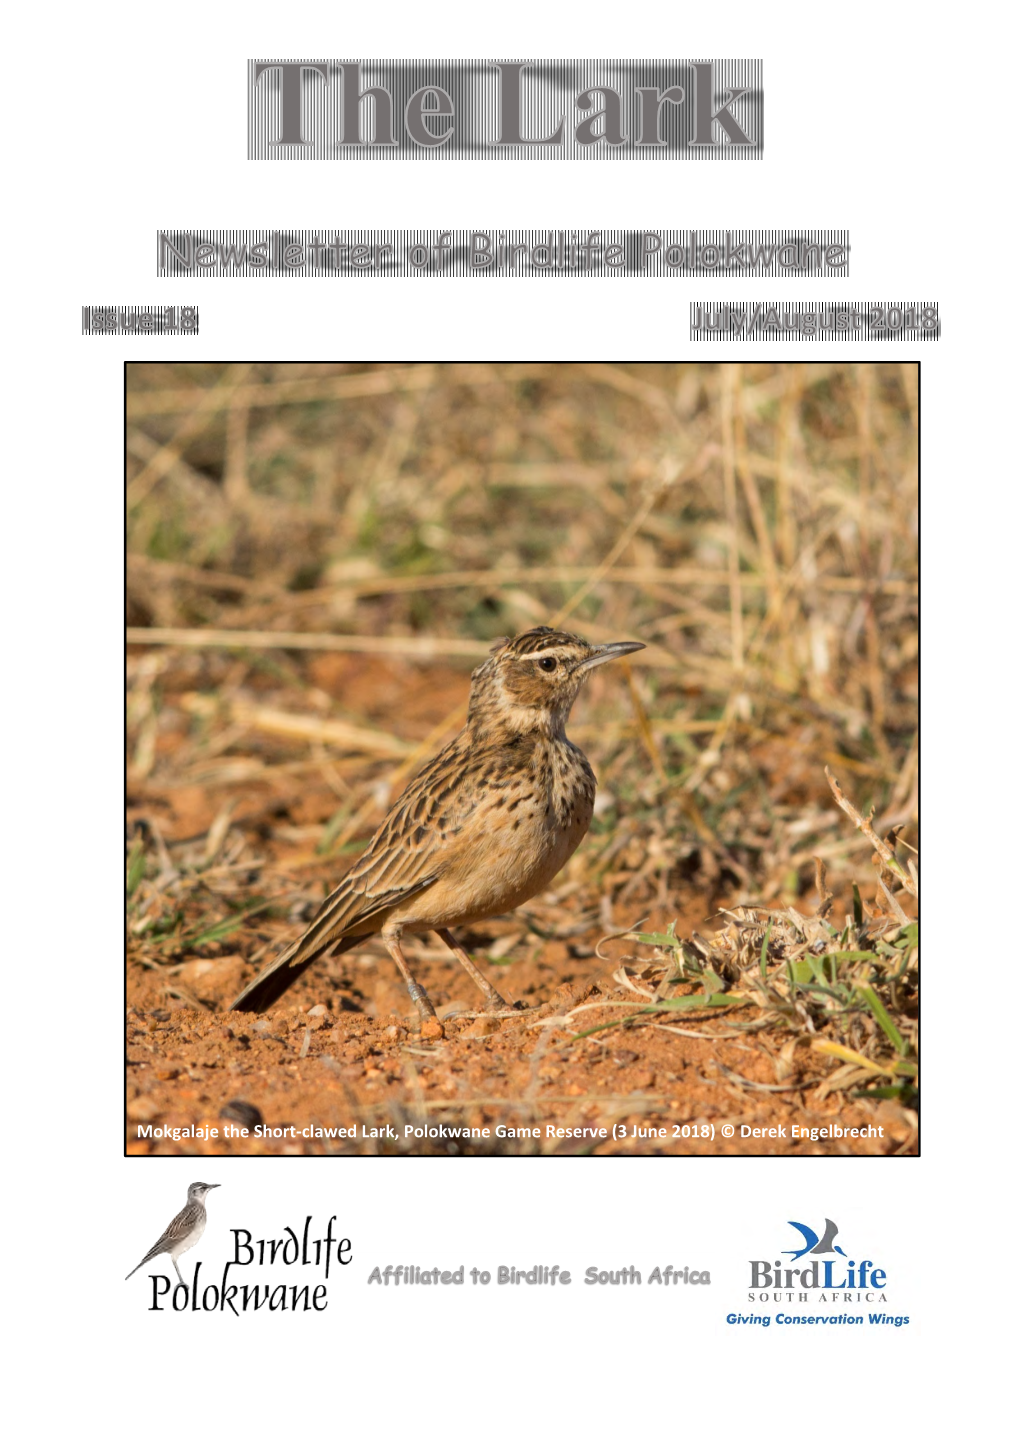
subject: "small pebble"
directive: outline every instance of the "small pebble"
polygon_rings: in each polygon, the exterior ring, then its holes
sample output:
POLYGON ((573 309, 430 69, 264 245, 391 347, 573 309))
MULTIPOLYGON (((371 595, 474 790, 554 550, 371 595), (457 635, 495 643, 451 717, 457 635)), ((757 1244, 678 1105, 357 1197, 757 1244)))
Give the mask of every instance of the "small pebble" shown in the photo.
POLYGON ((233 1099, 225 1104, 219 1114, 220 1118, 230 1121, 251 1131, 256 1127, 263 1124, 263 1118, 259 1109, 252 1103, 239 1099, 233 1099))
POLYGON ((128 1118, 132 1121, 139 1122, 145 1122, 152 1121, 159 1114, 160 1108, 157 1102, 151 1098, 140 1096, 129 1102, 126 1109, 128 1118))
POLYGON ((493 1016, 479 1016, 459 1034, 464 1037, 475 1038, 483 1038, 497 1033, 500 1029, 500 1020, 493 1016))

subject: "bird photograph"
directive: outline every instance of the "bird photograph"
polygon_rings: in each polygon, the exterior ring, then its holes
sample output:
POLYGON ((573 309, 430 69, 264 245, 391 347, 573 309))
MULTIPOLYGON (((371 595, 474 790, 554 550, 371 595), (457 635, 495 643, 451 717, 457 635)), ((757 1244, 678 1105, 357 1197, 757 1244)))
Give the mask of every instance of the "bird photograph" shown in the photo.
POLYGON ((173 1219, 156 1243, 152 1246, 139 1263, 127 1276, 126 1281, 149 1262, 162 1255, 169 1255, 180 1283, 185 1284, 178 1265, 179 1257, 198 1243, 206 1229, 207 1217, 205 1202, 209 1192, 221 1184, 194 1183, 189 1186, 186 1205, 173 1219))
POLYGON ((443 1035, 433 1004, 412 976, 400 947, 401 932, 434 929, 482 992, 488 1010, 503 1011, 508 1005, 448 930, 511 911, 549 886, 589 830, 597 782, 583 752, 566 738, 565 725, 573 702, 591 669, 644 648, 640 641, 595 645, 549 627, 537 627, 493 648, 493 654, 473 675, 466 727, 402 793, 360 858, 326 900, 304 935, 260 974, 231 1004, 232 1011, 264 1011, 323 951, 348 949, 368 934, 380 933, 422 1018, 422 1035, 443 1035))
POLYGON ((917 549, 919 368, 911 363, 132 363, 126 367, 126 1148, 129 1156, 197 1152, 227 1155, 906 1154, 916 1150, 919 1073, 917 549), (721 1132, 738 1110, 746 1135, 721 1132))

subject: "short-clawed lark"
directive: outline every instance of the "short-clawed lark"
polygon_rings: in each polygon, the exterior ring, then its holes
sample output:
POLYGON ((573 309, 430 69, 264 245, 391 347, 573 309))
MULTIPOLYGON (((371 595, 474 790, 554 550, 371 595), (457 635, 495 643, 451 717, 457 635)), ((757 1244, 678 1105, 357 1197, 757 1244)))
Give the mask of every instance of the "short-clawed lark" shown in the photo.
POLYGON ((644 648, 641 642, 620 642, 598 645, 550 627, 538 627, 497 645, 473 675, 467 721, 459 735, 423 769, 398 798, 361 857, 323 904, 304 934, 259 974, 232 1003, 232 1010, 261 1011, 272 1005, 312 962, 331 949, 339 954, 378 932, 399 970, 422 1020, 422 1036, 443 1035, 430 999, 411 973, 400 944, 402 932, 436 931, 484 993, 489 1010, 504 1010, 507 1004, 453 937, 450 929, 512 910, 547 888, 586 835, 592 816, 597 782, 585 755, 564 733, 569 711, 586 677, 599 665, 644 648))
POLYGON ((162 1254, 169 1254, 180 1282, 184 1284, 177 1261, 182 1254, 196 1245, 204 1233, 207 1219, 205 1201, 209 1191, 218 1188, 220 1184, 195 1183, 189 1186, 187 1203, 171 1222, 157 1242, 151 1247, 142 1260, 128 1275, 128 1279, 149 1261, 162 1254))

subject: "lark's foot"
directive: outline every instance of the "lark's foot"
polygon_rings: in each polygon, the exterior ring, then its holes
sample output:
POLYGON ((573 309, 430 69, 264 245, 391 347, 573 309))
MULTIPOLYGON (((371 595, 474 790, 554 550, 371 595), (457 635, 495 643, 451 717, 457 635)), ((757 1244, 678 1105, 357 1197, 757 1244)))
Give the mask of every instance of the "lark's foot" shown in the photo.
POLYGON ((441 1025, 437 1020, 435 1009, 424 988, 413 976, 401 949, 398 937, 394 935, 387 936, 384 931, 383 940, 406 984, 409 995, 417 1010, 422 1022, 422 1035, 425 1035, 425 1024, 432 1023, 439 1027, 439 1034, 443 1035, 441 1025))
POLYGON ((487 1011, 494 1013, 510 1012, 512 1008, 476 966, 464 948, 459 945, 449 930, 437 927, 437 933, 457 958, 485 997, 487 1011))

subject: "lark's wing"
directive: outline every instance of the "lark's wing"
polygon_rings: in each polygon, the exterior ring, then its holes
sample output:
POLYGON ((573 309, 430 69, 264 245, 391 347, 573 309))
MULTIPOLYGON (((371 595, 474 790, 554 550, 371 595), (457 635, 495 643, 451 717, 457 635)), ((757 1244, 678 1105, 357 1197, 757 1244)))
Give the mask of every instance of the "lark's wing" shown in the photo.
POLYGON ((477 802, 470 785, 465 785, 467 749, 463 732, 411 782, 390 810, 364 853, 326 900, 302 936, 264 969, 232 1003, 230 1010, 262 1011, 272 1004, 312 962, 333 946, 339 952, 350 948, 360 938, 380 929, 388 911, 430 887, 440 878, 449 862, 450 843, 477 802))
POLYGON ((170 1223, 160 1238, 149 1250, 137 1266, 128 1275, 127 1279, 148 1262, 163 1253, 170 1251, 175 1244, 190 1232, 196 1221, 196 1209, 189 1203, 170 1223))
POLYGON ((326 901, 323 909, 303 935, 265 968, 231 1003, 229 1010, 260 1012, 270 1007, 316 959, 332 947, 337 955, 348 950, 373 931, 362 930, 356 935, 344 935, 344 918, 348 918, 350 925, 362 926, 378 916, 381 929, 383 916, 393 906, 425 889, 437 878, 430 874, 413 886, 379 894, 366 905, 363 897, 349 897, 342 884, 326 901), (342 918, 336 921, 332 911, 325 913, 332 905, 342 918))

